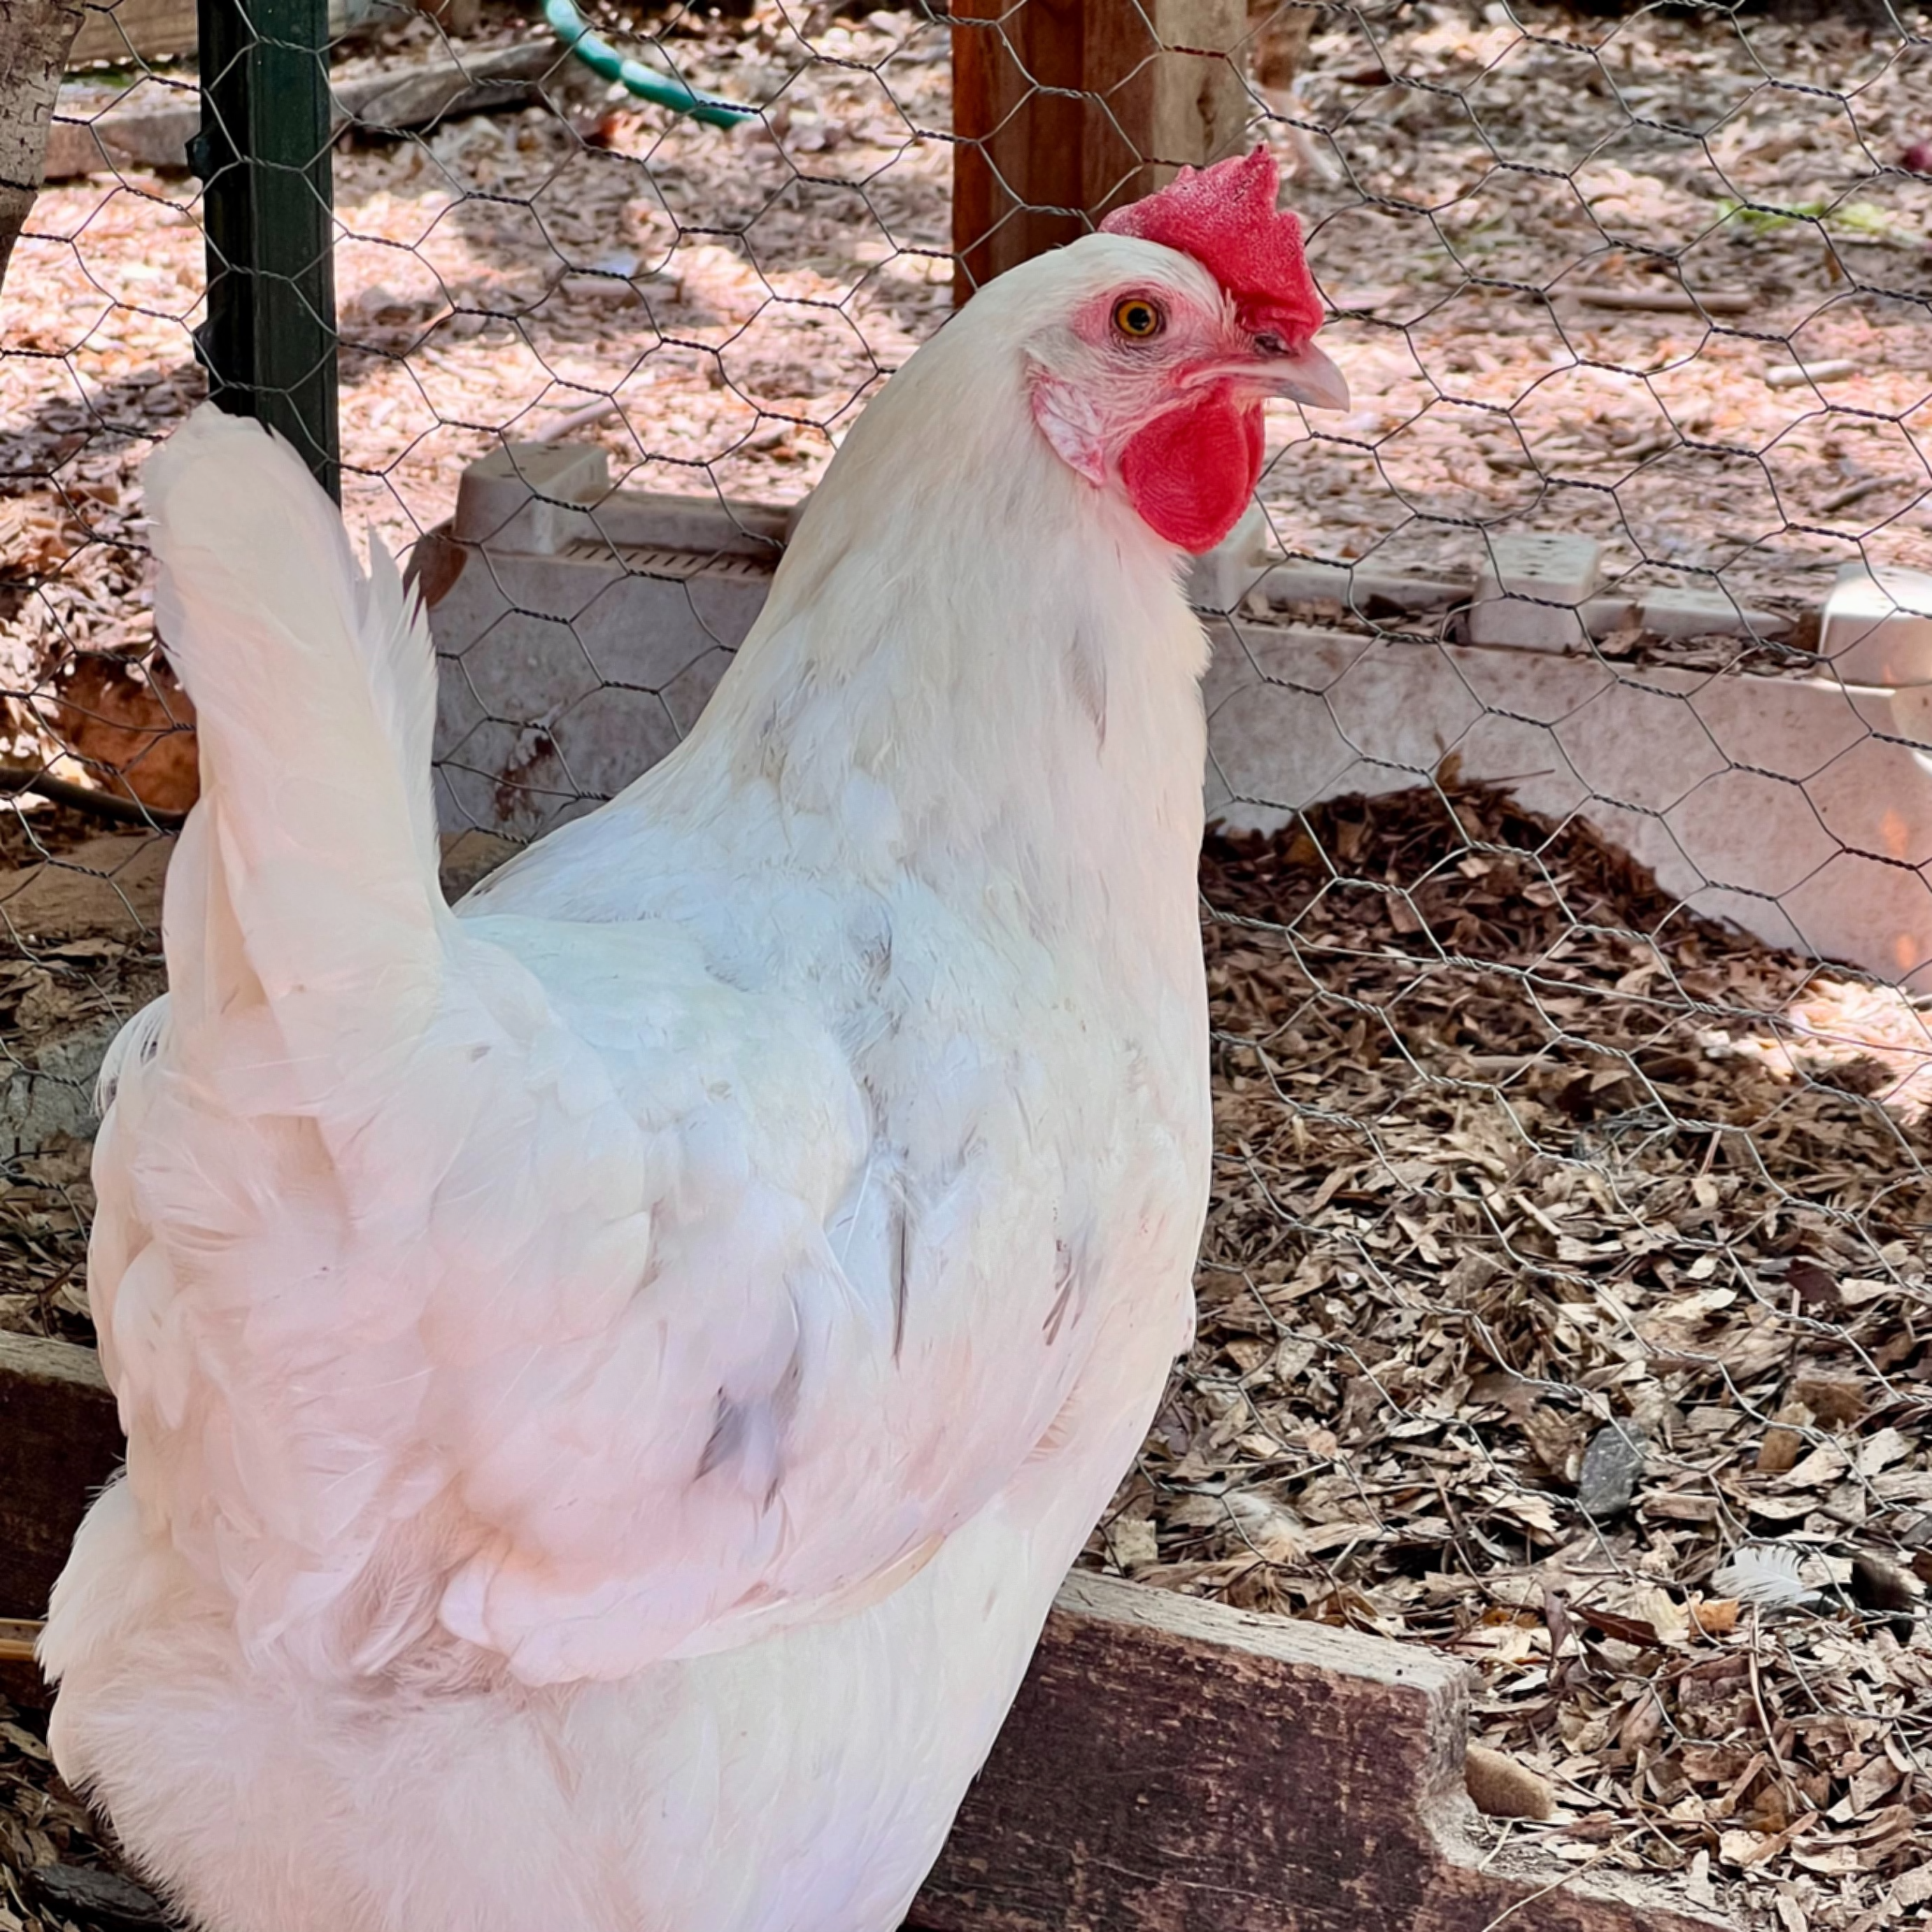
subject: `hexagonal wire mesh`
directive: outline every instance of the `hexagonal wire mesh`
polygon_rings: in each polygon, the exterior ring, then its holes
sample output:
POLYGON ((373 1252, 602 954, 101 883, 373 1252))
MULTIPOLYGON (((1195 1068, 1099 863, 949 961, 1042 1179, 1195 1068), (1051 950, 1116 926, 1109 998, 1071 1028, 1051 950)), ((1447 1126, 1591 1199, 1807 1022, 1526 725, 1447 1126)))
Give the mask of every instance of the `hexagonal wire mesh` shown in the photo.
MULTIPOLYGON (((330 68, 342 499, 351 523, 413 554, 446 661, 439 752, 453 881, 626 782, 687 728, 759 605, 787 521, 865 400, 975 280, 1150 183, 1142 164, 1268 142, 1304 214, 1355 413, 1272 417, 1262 521, 1194 577, 1215 640, 1204 912, 1216 1034, 1218 1162, 1201 1281, 1204 1332, 1091 1557, 1160 1583, 1450 1646, 1482 1670, 1481 1727, 1550 1775, 1566 1855, 1678 1870, 1691 1894, 1834 1927, 1913 1905, 1932 1674, 1911 1648, 1932 1498, 1926 1425, 1932 815, 1923 586, 1856 577, 1928 564, 1925 24, 1895 10, 1790 19, 1743 9, 1124 0, 1070 44, 1064 5, 846 9, 782 0, 601 18, 620 49, 754 113, 730 131, 665 112, 589 74, 510 0, 451 0, 441 14, 343 15, 330 68)), ((202 391, 190 338, 204 292, 200 190, 178 165, 198 118, 191 52, 124 0, 89 17, 52 130, 47 176, 8 277, 0 389, 8 783, 0 988, 9 1021, 5 1324, 83 1340, 88 1074, 113 1026, 160 984, 154 928, 167 826, 194 796, 192 719, 153 638, 140 534, 139 461, 202 391)))

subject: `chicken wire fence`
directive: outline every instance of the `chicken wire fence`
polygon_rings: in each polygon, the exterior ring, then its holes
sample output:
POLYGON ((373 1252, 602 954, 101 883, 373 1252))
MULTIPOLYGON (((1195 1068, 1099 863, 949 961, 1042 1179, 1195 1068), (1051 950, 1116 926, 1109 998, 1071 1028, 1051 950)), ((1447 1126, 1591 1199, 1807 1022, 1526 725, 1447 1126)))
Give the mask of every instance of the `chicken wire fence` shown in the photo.
POLYGON ((1564 1856, 1677 1872, 1690 1897, 1801 1926, 1921 1922, 1932 1696, 1919 1595, 1932 1570, 1928 1404, 1932 803, 1926 568, 1932 168, 1926 17, 1917 13, 1128 0, 857 10, 781 0, 594 14, 598 70, 561 48, 582 20, 484 0, 412 13, 338 8, 325 48, 266 0, 210 44, 207 130, 189 28, 122 0, 87 12, 0 302, 0 587, 6 764, 0 967, 9 1081, 0 1327, 89 1340, 83 1273, 90 1076, 116 1024, 160 986, 158 906, 170 829, 194 796, 192 715, 152 632, 136 477, 140 460, 217 377, 295 435, 359 530, 412 556, 444 659, 439 766, 452 886, 626 782, 687 729, 761 600, 788 520, 866 400, 982 277, 1153 183, 1148 164, 1268 143, 1303 213, 1353 414, 1273 413, 1258 517, 1190 580, 1215 640, 1203 911, 1215 1031, 1217 1162, 1200 1280, 1203 1333, 1090 1556, 1149 1582, 1448 1646, 1480 1668, 1479 1727, 1548 1775, 1564 1856), (748 111, 696 118, 662 103, 679 86, 748 111))

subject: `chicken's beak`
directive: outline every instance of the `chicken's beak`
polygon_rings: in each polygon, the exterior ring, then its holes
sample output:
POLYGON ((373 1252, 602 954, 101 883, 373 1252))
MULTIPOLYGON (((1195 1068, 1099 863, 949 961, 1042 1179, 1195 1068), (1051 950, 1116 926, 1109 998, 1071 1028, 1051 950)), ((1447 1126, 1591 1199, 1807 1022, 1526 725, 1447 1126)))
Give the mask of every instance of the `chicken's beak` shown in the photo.
POLYGON ((1294 355, 1270 356, 1258 370, 1273 392, 1312 408, 1345 411, 1350 404, 1348 382, 1340 370, 1322 350, 1311 343, 1294 355))

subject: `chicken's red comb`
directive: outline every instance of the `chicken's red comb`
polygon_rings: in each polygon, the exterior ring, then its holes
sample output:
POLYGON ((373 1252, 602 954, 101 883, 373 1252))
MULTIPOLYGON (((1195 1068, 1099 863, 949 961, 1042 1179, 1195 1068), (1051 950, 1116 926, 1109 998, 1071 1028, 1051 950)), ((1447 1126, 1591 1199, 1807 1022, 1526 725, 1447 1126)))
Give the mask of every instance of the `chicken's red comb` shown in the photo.
POLYGON ((1198 170, 1184 166, 1168 186, 1108 214, 1100 224, 1103 232, 1136 236, 1187 254, 1202 265, 1240 302, 1299 345, 1316 333, 1326 312, 1307 270, 1299 220, 1294 213, 1277 210, 1278 171, 1266 148, 1258 146, 1252 153, 1198 170))

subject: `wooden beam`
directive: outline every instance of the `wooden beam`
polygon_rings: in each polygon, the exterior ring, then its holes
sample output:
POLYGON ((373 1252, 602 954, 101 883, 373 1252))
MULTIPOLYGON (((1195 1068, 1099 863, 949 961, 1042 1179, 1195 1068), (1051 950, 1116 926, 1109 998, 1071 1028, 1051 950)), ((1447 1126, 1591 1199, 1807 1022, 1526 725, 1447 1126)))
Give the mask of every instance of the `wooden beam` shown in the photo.
POLYGON ((1077 1573, 1064 1586, 1019 1697, 908 1923, 920 1932, 1483 1932, 1502 1922, 1520 1932, 1718 1932, 1723 1922, 1700 1918, 1651 1887, 1615 1886, 1549 1859, 1489 1858, 1469 1840, 1473 1811, 1463 1789, 1468 1670, 1427 1650, 1310 1624, 1250 1615, 1146 1587, 1077 1573))
POLYGON ((0 1618, 40 1618, 90 1497, 119 1466, 124 1449, 116 1404, 92 1350, 63 1341, 0 1333, 0 1618))
MULTIPOLYGON (((106 4, 90 4, 67 59, 69 70, 104 62, 118 65, 176 58, 195 52, 197 43, 197 0, 106 0, 106 4)), ((399 0, 330 0, 329 22, 332 37, 342 38, 386 20, 400 20, 411 9, 399 0)))
POLYGON ((119 0, 110 6, 90 6, 68 58, 69 70, 101 62, 122 64, 134 60, 164 59, 194 52, 196 44, 196 0, 119 0))
POLYGON ((954 0, 953 32, 956 300, 961 302, 992 276, 1087 231, 1109 208, 1153 190, 1184 164, 1202 164, 1238 148, 1253 101, 1244 80, 1246 0, 954 0))

